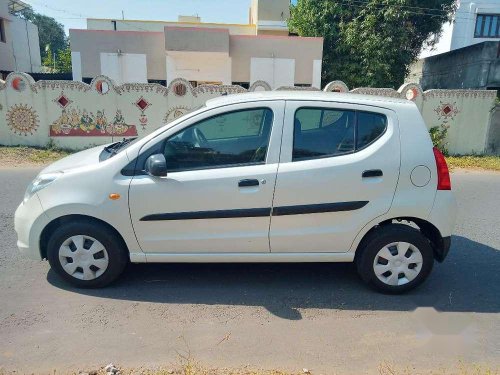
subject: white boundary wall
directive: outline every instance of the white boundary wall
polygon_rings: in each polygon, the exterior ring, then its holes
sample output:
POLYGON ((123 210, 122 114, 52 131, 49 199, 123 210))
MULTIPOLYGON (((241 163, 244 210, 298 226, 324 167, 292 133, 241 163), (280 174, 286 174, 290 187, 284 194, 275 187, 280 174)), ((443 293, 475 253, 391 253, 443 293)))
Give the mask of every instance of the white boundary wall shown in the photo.
MULTIPOLYGON (((94 78, 90 85, 75 81, 40 81, 35 83, 29 75, 22 73, 11 73, 4 82, 0 81, 0 145, 21 145, 44 146, 50 143, 69 149, 80 149, 111 142, 124 137, 143 136, 183 114, 205 103, 208 99, 220 96, 260 90, 271 90, 271 86, 263 81, 257 81, 247 90, 239 86, 199 86, 194 89, 185 79, 175 79, 166 87, 157 84, 139 83, 126 83, 118 86, 109 77, 101 76, 94 78)), ((350 91, 342 81, 334 81, 325 86, 324 91, 334 92, 350 92, 402 98, 414 101, 422 113, 428 127, 445 125, 449 127, 448 136, 448 150, 454 154, 482 153, 493 148, 499 149, 500 145, 491 145, 492 141, 498 143, 498 137, 492 140, 490 135, 499 133, 490 127, 500 126, 498 122, 491 122, 491 114, 495 104, 496 91, 476 90, 431 90, 423 92, 417 84, 405 84, 398 90, 379 88, 358 88, 350 91)), ((277 90, 305 90, 297 87, 281 87, 277 90)), ((316 88, 304 88, 311 91, 316 88)))

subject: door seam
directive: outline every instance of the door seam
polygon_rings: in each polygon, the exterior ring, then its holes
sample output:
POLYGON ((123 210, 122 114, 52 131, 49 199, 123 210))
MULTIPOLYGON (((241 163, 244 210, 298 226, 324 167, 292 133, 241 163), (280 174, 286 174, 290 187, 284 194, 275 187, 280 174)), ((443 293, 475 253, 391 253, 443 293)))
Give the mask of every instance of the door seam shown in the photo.
POLYGON ((282 148, 283 139, 285 124, 286 107, 287 101, 283 101, 283 114, 281 128, 281 133, 279 151, 278 166, 277 164, 276 175, 274 180, 274 184, 271 204, 271 208, 269 220, 268 235, 268 239, 269 253, 272 253, 271 242, 271 230, 274 205, 276 188, 278 180, 280 164, 281 164, 282 148))

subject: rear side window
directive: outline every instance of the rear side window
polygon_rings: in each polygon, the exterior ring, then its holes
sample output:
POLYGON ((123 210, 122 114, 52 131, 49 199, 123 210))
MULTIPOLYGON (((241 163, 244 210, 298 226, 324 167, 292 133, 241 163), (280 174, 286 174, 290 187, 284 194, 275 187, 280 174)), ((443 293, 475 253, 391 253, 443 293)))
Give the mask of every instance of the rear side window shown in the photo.
POLYGON ((294 143, 292 160, 295 161, 334 156, 355 152, 371 144, 383 134, 386 128, 387 120, 385 115, 369 112, 337 109, 315 108, 301 108, 296 111, 294 121, 294 143))
POLYGON ((351 152, 354 150, 355 120, 355 112, 348 110, 335 110, 311 108, 304 108, 296 111, 294 122, 294 139, 293 160, 302 160, 320 157, 332 156, 351 152))

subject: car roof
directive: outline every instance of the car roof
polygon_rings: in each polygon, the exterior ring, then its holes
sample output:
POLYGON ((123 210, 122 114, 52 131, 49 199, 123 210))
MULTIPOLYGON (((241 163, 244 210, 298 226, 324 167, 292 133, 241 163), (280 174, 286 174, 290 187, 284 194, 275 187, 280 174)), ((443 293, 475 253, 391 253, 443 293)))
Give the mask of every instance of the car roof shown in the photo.
POLYGON ((336 102, 340 103, 361 104, 391 108, 401 105, 409 105, 414 104, 410 100, 390 97, 371 95, 364 95, 352 93, 342 93, 332 92, 297 90, 299 91, 266 91, 227 95, 211 99, 206 102, 206 107, 216 107, 245 102, 249 102, 271 100, 293 100, 316 101, 336 102))

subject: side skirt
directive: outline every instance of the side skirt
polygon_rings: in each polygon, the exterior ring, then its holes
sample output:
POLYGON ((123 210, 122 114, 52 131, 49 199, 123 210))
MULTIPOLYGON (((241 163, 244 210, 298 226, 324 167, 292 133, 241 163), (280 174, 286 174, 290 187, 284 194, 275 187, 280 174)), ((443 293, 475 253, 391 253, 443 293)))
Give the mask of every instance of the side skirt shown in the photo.
POLYGON ((353 262, 354 258, 354 252, 348 252, 344 253, 192 253, 188 254, 150 253, 146 253, 144 257, 130 257, 133 263, 229 263, 295 263, 318 262, 353 262))

